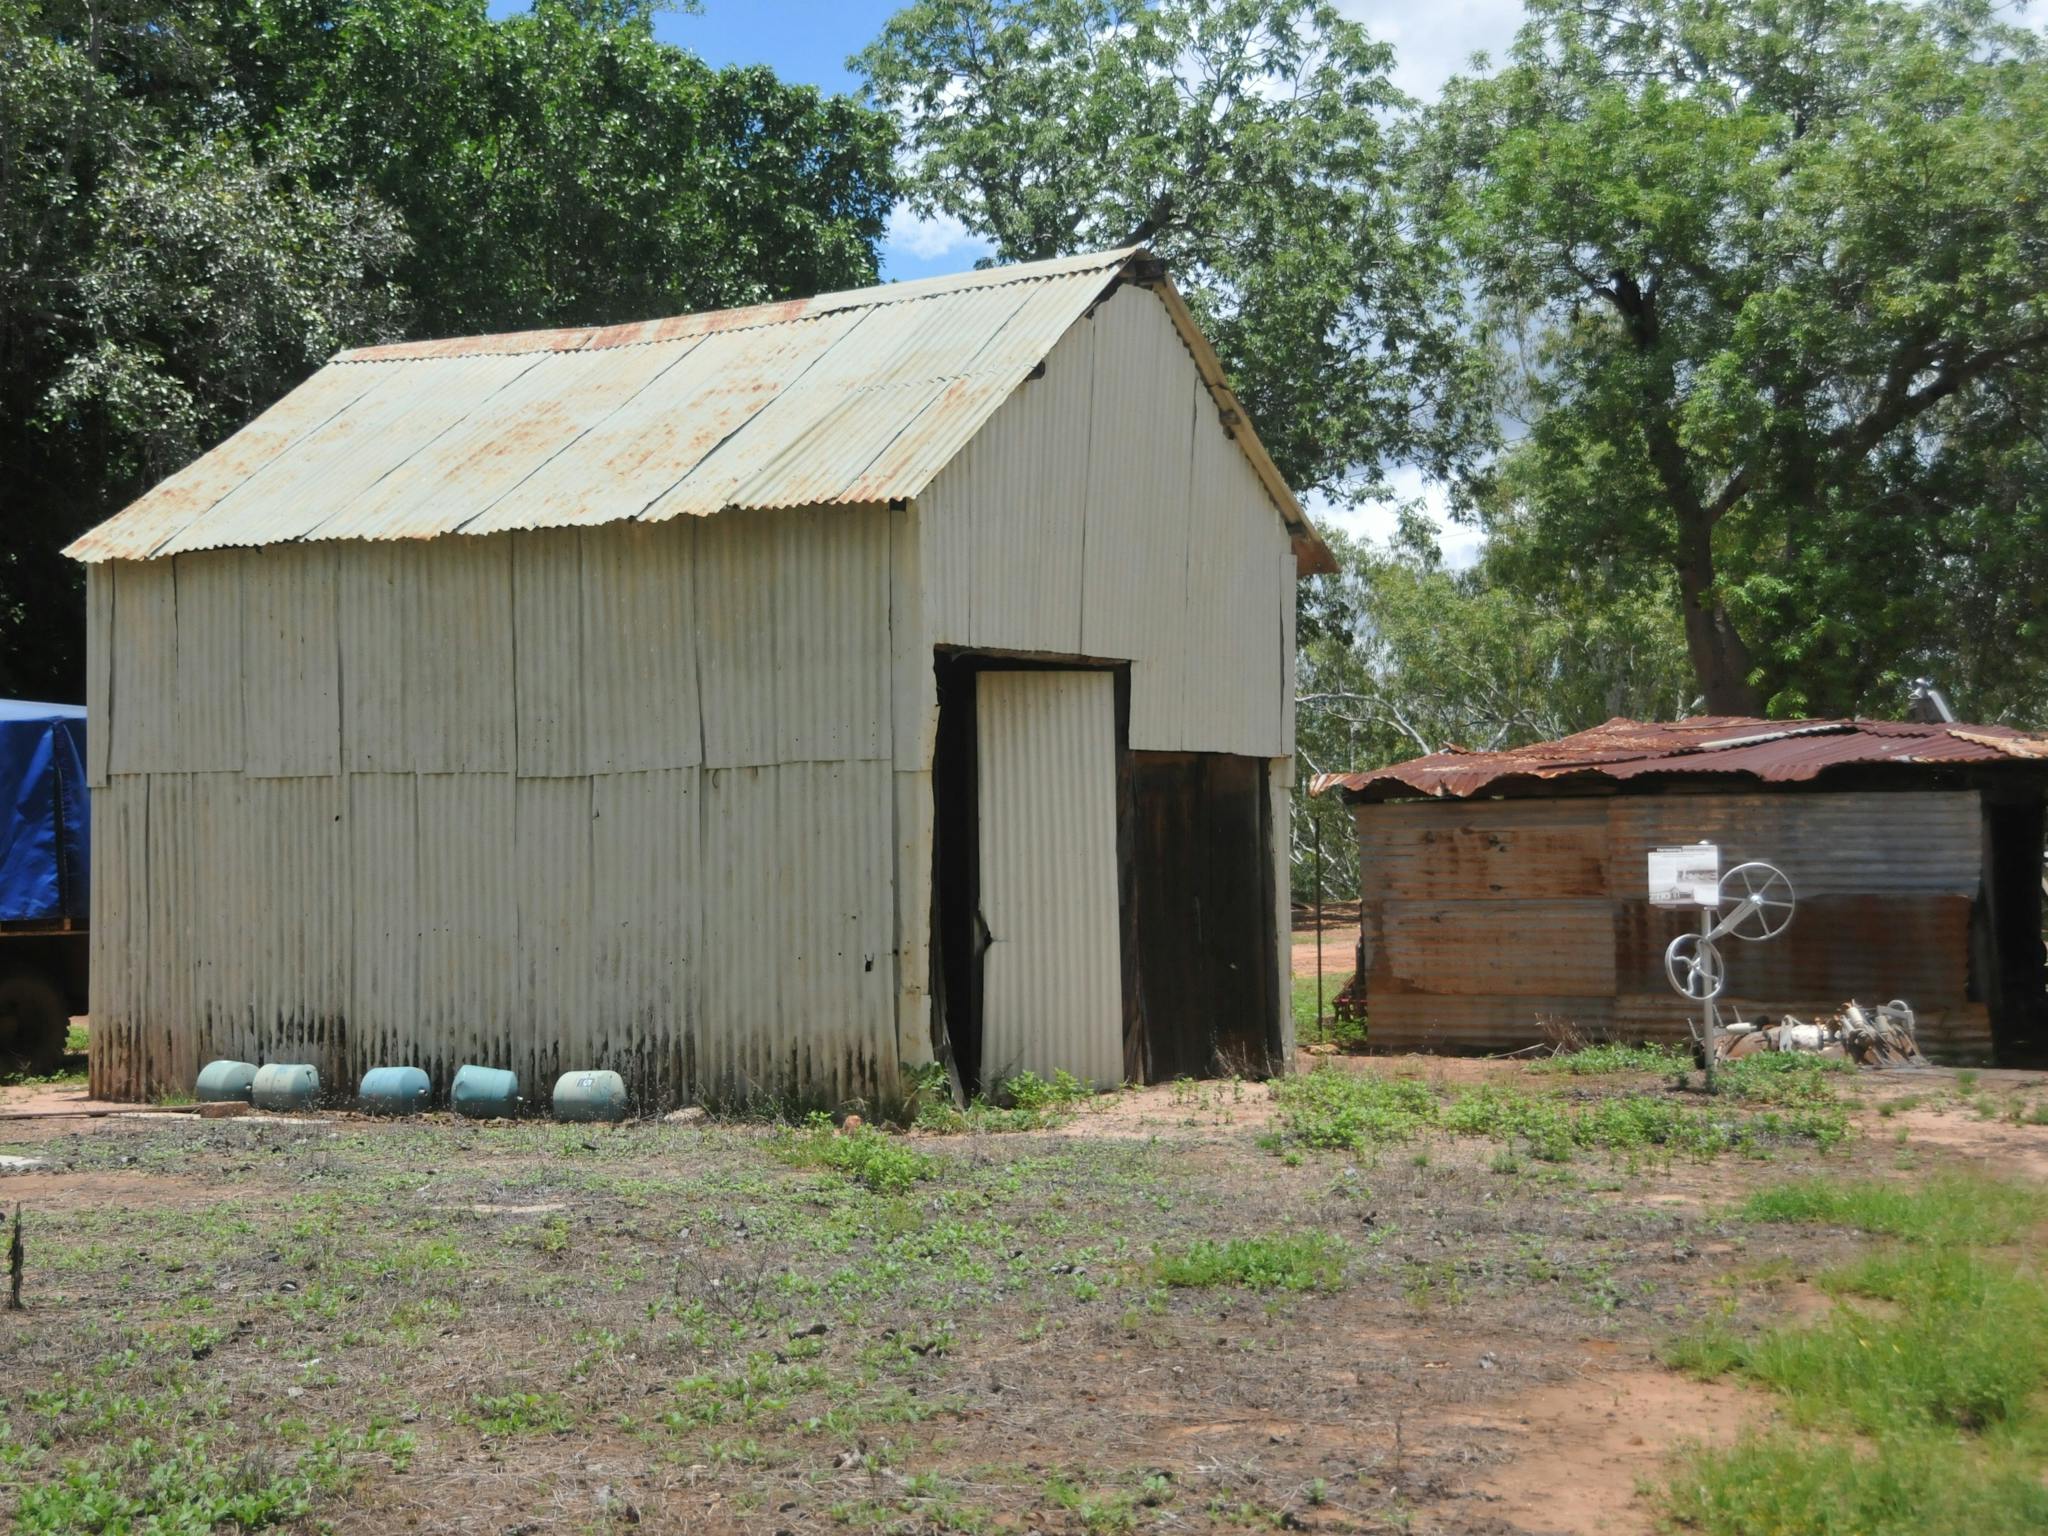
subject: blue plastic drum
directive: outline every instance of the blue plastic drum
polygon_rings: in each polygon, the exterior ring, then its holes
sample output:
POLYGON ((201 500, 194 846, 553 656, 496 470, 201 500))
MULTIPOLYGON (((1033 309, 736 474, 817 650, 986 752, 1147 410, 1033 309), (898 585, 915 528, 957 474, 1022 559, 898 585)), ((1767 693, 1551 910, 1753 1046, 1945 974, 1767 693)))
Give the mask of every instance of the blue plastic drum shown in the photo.
POLYGON ((251 1103, 253 1083, 258 1069, 254 1064, 223 1059, 210 1062, 198 1074, 195 1089, 195 1099, 202 1103, 225 1102, 251 1103))
POLYGON ((473 1118, 503 1118, 517 1115, 522 1105, 517 1074, 513 1071, 466 1064, 459 1068, 453 1080, 450 1097, 451 1107, 459 1114, 473 1118))
POLYGON ((626 1092, 622 1077, 616 1072, 599 1070, 565 1073, 557 1080, 553 1095, 553 1110, 557 1119, 565 1121, 619 1121, 626 1117, 626 1092))
POLYGON ((363 1075, 359 1089, 359 1105, 367 1113, 403 1115, 419 1113, 426 1108, 431 1097, 431 1082, 423 1070, 410 1066, 372 1068, 363 1075))
POLYGON ((317 1104, 321 1089, 319 1074, 311 1064, 287 1064, 271 1063, 258 1068, 252 1083, 251 1101, 258 1109, 287 1112, 311 1108, 317 1104))

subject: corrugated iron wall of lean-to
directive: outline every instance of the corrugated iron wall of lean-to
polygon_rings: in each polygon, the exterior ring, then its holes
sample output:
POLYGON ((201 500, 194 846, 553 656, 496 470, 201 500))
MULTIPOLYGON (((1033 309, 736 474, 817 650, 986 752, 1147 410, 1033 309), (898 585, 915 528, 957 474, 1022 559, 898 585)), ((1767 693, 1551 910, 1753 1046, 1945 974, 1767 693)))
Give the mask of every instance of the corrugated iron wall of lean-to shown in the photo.
POLYGON ((1769 943, 1730 943, 1727 1005, 1754 1012, 1825 1015, 1853 997, 1870 1004, 1902 996, 1921 1012, 1923 1046, 1938 1057, 1989 1058, 1991 1042, 1985 1005, 1970 998, 1969 923, 1981 871, 1981 815, 1975 791, 1732 793, 1367 804, 1356 806, 1363 890, 1362 933, 1372 1037, 1387 1049, 1518 1050, 1539 1038, 1541 1020, 1571 1025, 1587 1036, 1683 1040, 1690 1013, 1663 978, 1663 947, 1692 924, 1687 914, 1650 907, 1644 888, 1648 849, 1703 840, 1722 846, 1724 870, 1747 858, 1772 861, 1791 877, 1799 901, 1790 929, 1769 943))
POLYGON ((1285 525, 1250 465, 1232 442, 1164 303, 1144 287, 1126 284, 1071 328, 1046 357, 1043 376, 1022 385, 917 501, 929 621, 935 644, 1124 660, 1131 662, 1129 745, 1136 750, 1216 751, 1272 759, 1292 754, 1294 560, 1285 525))
POLYGON ((89 567, 91 775, 95 788, 94 1091, 120 1097, 186 1090, 204 1059, 310 1060, 343 1089, 370 1065, 413 1061, 442 1078, 464 1059, 515 1067, 534 1092, 571 1066, 616 1066, 650 1103, 759 1086, 847 1097, 896 1078, 898 1006, 921 1024, 922 974, 898 996, 898 947, 923 955, 922 912, 898 913, 893 884, 895 619, 922 635, 896 546, 906 515, 864 506, 392 544, 338 542, 113 562, 89 567))

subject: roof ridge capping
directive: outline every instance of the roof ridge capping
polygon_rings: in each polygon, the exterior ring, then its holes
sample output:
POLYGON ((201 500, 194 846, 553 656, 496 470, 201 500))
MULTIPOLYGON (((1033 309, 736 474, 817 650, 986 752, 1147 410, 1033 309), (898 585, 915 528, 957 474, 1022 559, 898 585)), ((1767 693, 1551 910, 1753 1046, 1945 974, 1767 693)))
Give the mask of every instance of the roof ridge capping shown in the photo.
POLYGON ((548 352, 594 351, 795 322, 850 310, 909 302, 974 290, 1098 271, 1119 272, 1147 251, 1137 245, 1034 262, 1002 265, 761 304, 602 326, 547 328, 369 345, 336 352, 331 362, 354 363, 548 352))

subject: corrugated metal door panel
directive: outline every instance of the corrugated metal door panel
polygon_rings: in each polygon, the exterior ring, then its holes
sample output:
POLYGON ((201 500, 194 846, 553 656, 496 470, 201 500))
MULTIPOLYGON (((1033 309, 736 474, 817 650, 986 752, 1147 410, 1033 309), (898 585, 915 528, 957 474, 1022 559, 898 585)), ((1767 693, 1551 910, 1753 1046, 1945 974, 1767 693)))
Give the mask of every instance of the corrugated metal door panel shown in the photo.
MULTIPOLYGON (((121 562, 111 568, 115 609, 110 690, 119 716, 110 743, 109 774, 117 775, 167 771, 175 767, 176 725, 176 592, 172 562, 121 562)), ((88 735, 92 735, 96 722, 88 720, 88 735)))
POLYGON ((383 478, 469 414, 488 412, 491 395, 537 364, 545 354, 411 360, 245 480, 163 546, 165 554, 236 545, 255 546, 317 536, 322 524, 350 510, 383 478))
POLYGON ((410 774, 354 774, 348 779, 351 882, 355 897, 351 937, 350 1034, 361 1065, 414 1064, 426 1069, 438 1085, 446 1085, 447 1053, 422 1028, 418 986, 421 937, 417 780, 410 774))
POLYGON ((1082 653, 1082 568, 1094 402, 1096 324, 1083 319, 1046 356, 1043 375, 1017 388, 947 474, 958 474, 966 495, 956 513, 970 523, 973 542, 971 631, 939 638, 978 646, 1068 654, 1082 653))
POLYGON ((407 650, 407 714, 411 764, 422 773, 511 773, 515 766, 515 731, 511 540, 499 539, 441 539, 410 546, 409 570, 415 584, 413 623, 407 650))
POLYGON ((890 664, 890 527, 886 508, 803 509, 777 517, 772 586, 775 596, 772 702, 777 761, 786 762, 886 758, 890 664))
POLYGON ((332 547, 281 547, 244 553, 244 714, 248 739, 244 765, 252 778, 336 774, 340 763, 340 692, 336 557, 332 547))
POLYGON ((977 679, 978 801, 982 916, 990 939, 983 961, 983 1079, 991 1083, 1029 1069, 1045 1077, 1062 1068, 1103 1087, 1123 1078, 1120 924, 1116 856, 1115 682, 1109 673, 1049 672, 983 672, 977 679))
POLYGON ((410 771, 415 765, 407 730, 408 652, 414 628, 414 564, 420 550, 414 545, 373 543, 335 546, 339 574, 343 757, 350 771, 381 773, 410 771))
POLYGON ((703 732, 698 701, 694 584, 696 527, 688 523, 658 526, 621 524, 583 531, 583 691, 589 736, 588 758, 591 772, 604 773, 692 767, 701 761, 703 732))
POLYGON ((589 773, 585 732, 586 673, 583 664, 583 577, 580 533, 573 529, 511 535, 512 615, 516 705, 515 724, 517 773, 526 778, 571 776, 589 773))
POLYGON ((89 1002, 91 1017, 89 1060, 90 1089, 95 1098, 137 1098, 149 1087, 142 1073, 143 1000, 149 989, 148 777, 137 775, 111 778, 92 792, 91 892, 89 1002))
POLYGON ((683 1101, 699 1089, 698 1024, 691 1001, 698 974, 700 906, 706 878, 700 845, 697 768, 598 776, 593 782, 593 841, 590 1011, 608 1021, 615 1043, 611 1065, 626 1075, 630 1087, 664 1105, 683 1101))
POLYGON ((774 569, 779 543, 778 525, 788 513, 752 513, 742 516, 709 518, 697 528, 694 590, 705 764, 710 767, 753 766, 775 761, 779 744, 774 711, 776 698, 774 637, 779 621, 774 569))
POLYGON ((521 779, 516 786, 515 809, 520 1003, 509 1060, 524 1081, 551 1083, 561 1071, 586 1069, 630 1056, 614 1033, 615 1019, 592 1010, 591 984, 593 793, 590 778, 521 779))
MULTIPOLYGON (((419 1012, 423 1035, 437 1045, 436 1071, 449 1071, 464 1061, 497 1067, 512 1067, 511 1020, 517 1005, 518 956, 515 779, 508 774, 423 775, 418 778, 419 1012)), ((531 1091, 542 1098, 553 1084, 533 1084, 531 1091)))
POLYGON ((244 757, 243 686, 243 564, 240 550, 177 557, 171 562, 177 594, 177 745, 174 753, 180 766, 190 771, 241 770, 244 757))
POLYGON ((702 874, 699 1053, 704 1091, 724 1101, 744 1101, 775 1086, 767 1071, 776 1033, 783 1025, 782 987, 793 974, 789 914, 781 905, 782 872, 778 870, 776 769, 743 767, 706 772, 701 778, 702 874))
POLYGON ((897 1055, 905 1066, 922 1065, 932 1060, 929 978, 930 974, 930 929, 934 801, 930 772, 896 772, 894 776, 894 873, 896 920, 893 966, 897 1000, 897 1055))
POLYGON ((1355 808, 1361 880, 1370 900, 1483 900, 1605 897, 1609 892, 1608 801, 1479 802, 1361 805, 1355 808))
POLYGON ((87 732, 87 785, 96 790, 108 782, 109 747, 115 724, 111 705, 114 634, 114 566, 102 563, 85 566, 87 627, 86 678, 87 732))
POLYGON ((1981 880, 1981 810, 1978 795, 1969 789, 1888 792, 1719 794, 1616 797, 1610 805, 1615 890, 1631 895, 1642 888, 1649 848, 1705 840, 1720 843, 1724 870, 1743 860, 1766 860, 1785 870, 1801 899, 1810 895, 1900 892, 1943 892, 1974 896, 1981 880))
POLYGON ((1141 290, 1125 289, 1095 312, 1096 340, 1083 580, 1082 651, 1089 656, 1132 658, 1130 747, 1141 750, 1178 750, 1181 746, 1182 668, 1177 657, 1186 640, 1186 576, 1195 402, 1200 379, 1161 302, 1141 290))
POLYGON ((1394 992, 1464 995, 1527 996, 1611 996, 1615 985, 1615 920, 1613 903, 1605 900, 1469 901, 1446 902, 1387 900, 1372 904, 1364 915, 1369 959, 1369 995, 1374 1000, 1394 992))

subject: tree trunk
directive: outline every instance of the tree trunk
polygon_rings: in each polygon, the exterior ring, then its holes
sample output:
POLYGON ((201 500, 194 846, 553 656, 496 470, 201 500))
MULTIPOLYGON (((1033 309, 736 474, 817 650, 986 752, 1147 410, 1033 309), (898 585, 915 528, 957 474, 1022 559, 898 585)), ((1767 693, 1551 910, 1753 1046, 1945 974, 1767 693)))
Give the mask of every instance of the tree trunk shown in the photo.
POLYGON ((1713 572, 1710 529, 1684 532, 1677 564, 1683 619, 1689 655, 1709 714, 1759 716, 1764 713, 1762 696, 1748 679, 1755 663, 1747 647, 1718 603, 1712 600, 1713 572))

